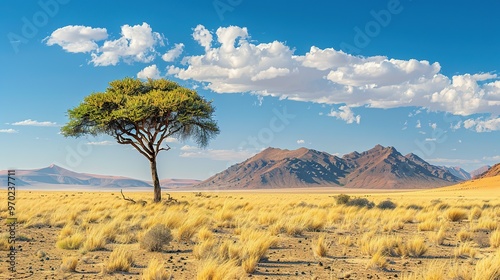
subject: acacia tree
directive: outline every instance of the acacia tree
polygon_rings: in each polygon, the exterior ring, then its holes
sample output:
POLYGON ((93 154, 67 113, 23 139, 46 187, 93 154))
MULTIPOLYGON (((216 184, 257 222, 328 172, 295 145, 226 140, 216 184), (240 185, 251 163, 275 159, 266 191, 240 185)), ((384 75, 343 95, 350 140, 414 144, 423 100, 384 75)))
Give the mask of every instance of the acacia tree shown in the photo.
POLYGON ((154 202, 161 202, 161 191, 156 160, 160 151, 171 150, 167 144, 162 145, 167 137, 175 137, 182 140, 189 138, 193 138, 200 147, 206 147, 210 139, 217 135, 219 131, 217 124, 213 119, 214 108, 211 103, 200 96, 195 91, 180 86, 176 83, 165 79, 143 81, 137 79, 127 78, 110 82, 105 92, 93 93, 86 97, 80 105, 68 111, 69 122, 60 129, 64 137, 79 137, 85 135, 98 135, 105 134, 114 137, 119 144, 131 145, 149 160, 154 190, 154 202))

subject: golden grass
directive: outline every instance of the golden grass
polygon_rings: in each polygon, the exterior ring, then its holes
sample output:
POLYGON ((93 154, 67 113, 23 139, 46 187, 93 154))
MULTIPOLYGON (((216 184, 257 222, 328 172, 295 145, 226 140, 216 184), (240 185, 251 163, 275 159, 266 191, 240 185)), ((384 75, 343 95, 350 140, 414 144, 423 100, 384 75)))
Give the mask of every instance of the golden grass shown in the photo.
POLYGON ((497 252, 490 256, 482 259, 477 262, 475 269, 474 280, 496 280, 500 279, 500 250, 497 250, 497 252))
POLYGON ((67 257, 63 258, 60 268, 63 272, 75 272, 78 262, 78 258, 74 257, 67 257))
POLYGON ((214 258, 208 258, 200 262, 198 266, 196 280, 222 280, 239 279, 242 274, 241 268, 238 267, 234 261, 229 261, 221 262, 214 258))
POLYGON ((84 241, 85 237, 83 233, 79 232, 63 238, 58 241, 57 240, 56 246, 61 249, 71 250, 75 250, 79 249, 82 245, 84 241))
POLYGON ((456 258, 461 257, 466 257, 473 258, 477 255, 477 251, 474 247, 472 242, 467 242, 460 244, 454 251, 454 255, 456 258))
POLYGON ((154 258, 149 261, 148 267, 143 270, 141 278, 143 280, 167 280, 170 278, 163 265, 157 258, 154 258))
POLYGON ((425 240, 422 237, 418 236, 414 236, 406 242, 405 246, 406 250, 406 253, 411 257, 420 257, 424 255, 427 251, 429 247, 425 244, 425 240))
POLYGON ((496 230, 492 232, 490 236, 490 245, 492 248, 496 248, 500 247, 500 230, 496 230))
POLYGON ((313 240, 312 244, 311 248, 312 246, 313 253, 315 257, 323 257, 327 256, 328 246, 328 245, 325 239, 326 239, 326 235, 325 234, 321 234, 316 240, 313 240))
POLYGON ((445 218, 450 221, 454 222, 458 222, 463 220, 467 218, 468 217, 468 213, 464 209, 456 208, 449 208, 444 214, 445 218))
POLYGON ((128 272, 130 268, 133 263, 133 255, 131 251, 124 246, 117 246, 111 253, 108 260, 105 264, 103 272, 107 273, 111 273, 119 271, 128 272))
MULTIPOLYGON (((19 207, 23 209, 18 218, 23 228, 52 226, 58 230, 57 247, 63 249, 90 251, 115 248, 111 253, 105 250, 94 254, 103 255, 104 271, 113 272, 127 269, 135 275, 144 274, 153 258, 161 260, 171 252, 161 251, 152 254, 139 249, 139 242, 151 228, 158 224, 166 225, 172 232, 174 248, 181 248, 188 257, 189 276, 183 275, 179 279, 187 277, 202 279, 233 279, 257 272, 259 278, 268 264, 261 263, 270 250, 269 258, 278 258, 286 262, 291 254, 299 254, 301 260, 325 256, 335 259, 342 256, 349 262, 354 259, 363 261, 350 263, 353 268, 363 270, 366 266, 379 270, 382 278, 386 277, 394 264, 396 271, 401 269, 399 257, 416 256, 430 256, 417 260, 410 260, 407 269, 415 271, 414 279, 453 279, 482 279, 475 276, 480 267, 486 268, 497 242, 500 218, 500 199, 496 198, 496 191, 485 192, 465 190, 443 191, 435 190, 401 193, 367 194, 361 196, 376 204, 388 199, 397 202, 398 207, 394 209, 384 209, 337 205, 331 193, 282 193, 278 196, 272 193, 207 193, 200 197, 190 193, 174 194, 182 203, 174 204, 148 203, 144 206, 130 203, 108 193, 79 194, 67 196, 60 193, 43 192, 23 193, 23 199, 18 201, 19 207), (434 256, 448 262, 446 268, 432 274, 425 270, 434 256), (125 255, 118 257, 119 244, 131 244, 125 246, 138 254, 138 266, 130 266, 134 259, 125 255), (326 240, 335 242, 336 246, 328 247, 326 240), (417 231, 429 231, 416 237, 417 231), (460 258, 472 258, 467 260, 453 259, 455 255, 460 258), (459 262, 466 265, 458 266, 451 265, 459 262), (305 245, 305 251, 296 252, 305 245), (272 248, 279 244, 280 249, 272 248)), ((129 195, 138 201, 151 194, 133 193, 129 195)), ((343 266, 339 260, 330 267, 335 269, 334 277, 338 277, 337 265, 343 266)), ((80 266, 87 265, 87 255, 82 257, 80 266)), ((179 272, 170 271, 174 277, 179 277, 179 272)), ((0 212, 0 217, 6 218, 5 212, 0 212)), ((49 250, 48 255, 53 259, 53 252, 49 250)), ((293 267, 292 263, 283 267, 293 267)), ((54 248, 58 252, 65 252, 54 248)))

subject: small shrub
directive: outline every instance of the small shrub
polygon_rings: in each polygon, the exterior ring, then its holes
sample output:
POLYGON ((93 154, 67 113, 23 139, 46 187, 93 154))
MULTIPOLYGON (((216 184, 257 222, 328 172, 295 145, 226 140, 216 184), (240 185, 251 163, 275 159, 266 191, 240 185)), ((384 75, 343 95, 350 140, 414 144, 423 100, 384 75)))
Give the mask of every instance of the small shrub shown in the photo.
POLYGON ((172 236, 171 232, 169 228, 162 224, 157 224, 150 229, 140 240, 140 247, 148 251, 155 252, 160 252, 166 244, 167 247, 172 240, 172 236))
POLYGON ((337 205, 344 205, 348 203, 350 199, 350 196, 345 194, 340 194, 336 197, 336 201, 337 205))
POLYGON ((398 206, 395 203, 389 200, 385 200, 381 202, 377 205, 377 208, 384 210, 387 209, 391 209, 391 210, 396 208, 398 206))
POLYGON ((411 210, 409 209, 414 210, 422 210, 423 208, 422 206, 414 204, 411 204, 407 206, 406 209, 411 210))
POLYGON ((63 272, 75 272, 78 263, 78 259, 75 257, 67 257, 62 260, 62 263, 60 267, 63 272))
POLYGON ((364 207, 369 208, 369 209, 374 207, 374 203, 365 198, 354 198, 356 199, 352 199, 347 202, 346 205, 349 206, 364 207))

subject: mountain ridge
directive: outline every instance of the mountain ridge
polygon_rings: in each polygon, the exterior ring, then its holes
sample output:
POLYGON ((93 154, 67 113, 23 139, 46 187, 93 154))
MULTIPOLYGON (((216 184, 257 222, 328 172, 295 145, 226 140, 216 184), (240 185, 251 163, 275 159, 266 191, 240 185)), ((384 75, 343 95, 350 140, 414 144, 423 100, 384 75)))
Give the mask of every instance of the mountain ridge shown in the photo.
POLYGON ((196 188, 249 189, 295 187, 328 186, 342 186, 348 188, 381 188, 392 189, 415 188, 427 188, 448 185, 462 180, 445 169, 431 165, 416 155, 411 153, 404 156, 391 146, 387 147, 377 145, 371 149, 363 152, 353 152, 340 157, 312 149, 302 148, 295 150, 285 150, 274 148, 267 148, 260 153, 240 163, 236 164, 221 172, 194 186, 196 188))

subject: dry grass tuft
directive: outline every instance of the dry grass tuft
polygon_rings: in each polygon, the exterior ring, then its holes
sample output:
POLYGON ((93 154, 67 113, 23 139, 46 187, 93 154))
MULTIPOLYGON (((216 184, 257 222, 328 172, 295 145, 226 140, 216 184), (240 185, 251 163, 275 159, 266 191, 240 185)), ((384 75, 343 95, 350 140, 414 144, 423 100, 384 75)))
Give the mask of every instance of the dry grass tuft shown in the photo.
POLYGON ((411 257, 420 257, 424 255, 427 252, 428 248, 423 238, 418 236, 414 236, 413 238, 409 239, 406 243, 406 250, 407 254, 411 257))
POLYGON ((326 257, 327 255, 328 245, 325 239, 326 238, 325 234, 321 234, 316 240, 313 240, 312 244, 312 248, 314 256, 317 257, 326 257))
POLYGON ((197 280, 206 280, 211 279, 209 280, 222 279, 220 280, 227 279, 240 279, 242 274, 241 270, 234 261, 227 261, 221 262, 215 258, 209 258, 205 259, 199 263, 197 271, 197 280))
POLYGON ((474 280, 496 280, 500 279, 500 249, 495 254, 488 257, 482 259, 477 262, 475 269, 474 280))
POLYGON ((107 273, 111 273, 119 271, 128 272, 133 263, 133 255, 131 251, 124 246, 117 246, 111 253, 108 260, 105 265, 103 272, 107 273))
POLYGON ((492 248, 496 248, 500 247, 500 230, 496 230, 492 232, 490 236, 490 245, 492 248))
POLYGON ((149 261, 148 267, 144 269, 142 275, 141 279, 144 280, 166 280, 170 279, 170 278, 162 264, 157 258, 154 258, 149 261))
POLYGON ((444 214, 445 218, 450 221, 454 222, 458 222, 463 220, 467 218, 468 215, 466 211, 462 209, 456 208, 449 208, 444 214))
POLYGON ((66 237, 58 241, 57 240, 56 246, 61 249, 71 250, 75 250, 79 249, 82 245, 85 238, 83 234, 81 233, 76 233, 74 234, 66 237))
POLYGON ((62 263, 60 267, 61 271, 66 272, 75 272, 78 263, 78 259, 75 257, 65 257, 67 258, 63 258, 62 263))
POLYGON ((467 242, 463 243, 454 250, 454 254, 455 258, 464 257, 468 257, 473 258, 476 256, 477 252, 477 250, 473 247, 473 243, 471 242, 467 242))

